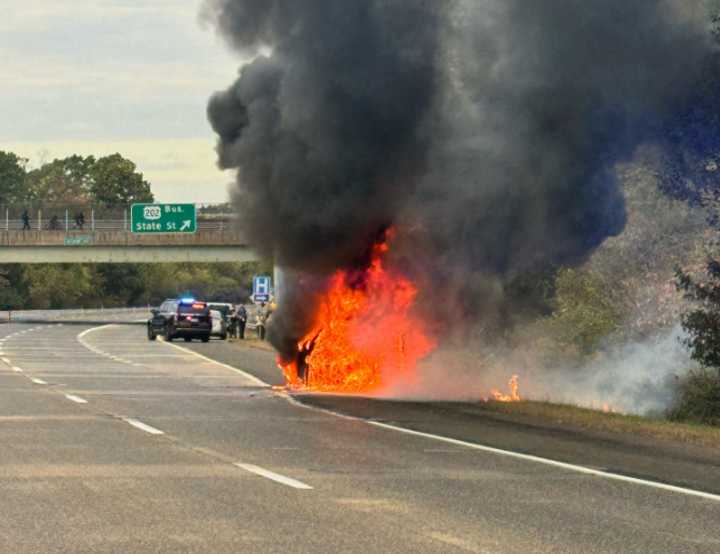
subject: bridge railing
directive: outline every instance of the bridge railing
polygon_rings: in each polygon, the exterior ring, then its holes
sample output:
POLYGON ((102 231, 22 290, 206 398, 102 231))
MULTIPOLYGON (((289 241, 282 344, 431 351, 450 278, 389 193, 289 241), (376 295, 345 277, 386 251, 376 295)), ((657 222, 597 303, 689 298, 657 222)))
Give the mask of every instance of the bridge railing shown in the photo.
MULTIPOLYGON (((131 232, 130 208, 111 208, 82 205, 36 205, 31 207, 0 207, 0 232, 12 232, 27 229, 37 231, 92 232, 101 231, 122 231, 131 232), (77 220, 82 214, 82 221, 77 220)), ((230 231, 235 229, 236 218, 231 214, 203 214, 199 210, 197 231, 230 231)))

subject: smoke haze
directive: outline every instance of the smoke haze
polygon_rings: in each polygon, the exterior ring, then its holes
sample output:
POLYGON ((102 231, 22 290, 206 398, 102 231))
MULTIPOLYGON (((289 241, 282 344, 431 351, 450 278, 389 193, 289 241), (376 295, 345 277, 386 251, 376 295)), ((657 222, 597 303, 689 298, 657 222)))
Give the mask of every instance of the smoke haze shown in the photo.
POLYGON ((608 237, 620 233, 625 223, 624 202, 614 170, 617 163, 631 158, 639 145, 657 141, 687 108, 709 67, 717 65, 716 45, 709 30, 709 16, 701 0, 557 0, 549 3, 518 0, 325 0, 207 0, 202 13, 237 50, 253 58, 230 88, 213 96, 207 112, 218 137, 219 166, 238 169, 236 196, 243 226, 256 246, 289 269, 288 298, 274 317, 271 339, 289 357, 294 343, 308 328, 314 296, 334 269, 361 264, 373 239, 389 225, 398 229, 391 263, 420 282, 422 308, 442 336, 497 323, 494 313, 522 308, 508 303, 503 284, 519 272, 550 265, 580 263, 608 237))
POLYGON ((644 415, 662 414, 673 402, 677 389, 677 382, 698 367, 681 341, 687 336, 679 325, 645 339, 603 349, 590 361, 580 366, 558 359, 551 365, 544 364, 538 358, 537 353, 521 347, 482 358, 477 355, 482 349, 446 347, 439 350, 422 363, 416 383, 392 383, 379 395, 397 399, 442 401, 447 400, 475 401, 488 398, 492 389, 508 394, 507 383, 512 373, 519 375, 520 395, 534 399, 564 403, 598 409, 606 406, 619 413, 644 415))

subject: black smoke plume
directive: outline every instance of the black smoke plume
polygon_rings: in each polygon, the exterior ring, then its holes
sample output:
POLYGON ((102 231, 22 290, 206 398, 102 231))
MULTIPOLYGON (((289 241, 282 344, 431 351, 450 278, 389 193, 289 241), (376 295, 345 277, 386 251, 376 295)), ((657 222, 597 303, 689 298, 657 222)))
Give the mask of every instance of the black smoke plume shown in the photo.
POLYGON ((379 231, 393 225, 398 229, 392 261, 422 283, 423 305, 432 307, 434 320, 444 322, 474 320, 507 302, 503 284, 520 273, 552 265, 580 262, 601 243, 624 228, 625 210, 613 167, 631 157, 641 143, 658 142, 696 98, 698 86, 718 64, 708 15, 701 0, 208 0, 202 11, 234 48, 252 58, 231 88, 212 97, 208 116, 219 137, 220 167, 238 169, 237 201, 244 227, 257 246, 293 271, 292 288, 275 321, 275 341, 284 353, 302 332, 313 309, 312 295, 329 272, 360 259, 379 231))

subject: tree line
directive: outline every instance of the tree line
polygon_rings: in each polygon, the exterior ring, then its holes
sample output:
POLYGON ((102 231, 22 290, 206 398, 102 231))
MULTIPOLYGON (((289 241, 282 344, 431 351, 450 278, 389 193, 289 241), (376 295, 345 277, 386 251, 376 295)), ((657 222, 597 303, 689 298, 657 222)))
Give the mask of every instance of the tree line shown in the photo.
POLYGON ((74 155, 46 163, 36 168, 29 169, 28 160, 10 152, 0 151, 0 205, 17 206, 33 203, 77 205, 90 204, 111 208, 125 206, 134 202, 150 202, 154 200, 150 184, 138 170, 136 164, 118 153, 102 157, 74 155))
MULTIPOLYGON (((166 298, 191 293, 211 300, 237 302, 246 300, 250 293, 249 289, 253 274, 272 270, 265 263, 185 264, 0 264, 0 307, 4 309, 62 309, 156 305, 166 298)), ((108 209, 125 207, 133 203, 154 202, 151 186, 133 162, 118 153, 103 157, 73 155, 30 168, 28 160, 12 152, 0 151, 0 205, 21 207, 33 204, 56 205, 91 205, 108 209)))

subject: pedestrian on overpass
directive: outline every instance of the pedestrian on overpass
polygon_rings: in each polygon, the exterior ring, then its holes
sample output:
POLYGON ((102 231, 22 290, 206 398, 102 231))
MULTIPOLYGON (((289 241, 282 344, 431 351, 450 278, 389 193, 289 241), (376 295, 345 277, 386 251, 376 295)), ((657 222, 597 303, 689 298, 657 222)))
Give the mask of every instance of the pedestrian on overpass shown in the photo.
POLYGON ((30 217, 27 209, 25 209, 21 215, 21 219, 23 223, 23 227, 22 229, 23 231, 27 230, 31 230, 30 223, 30 217))
POLYGON ((82 231, 84 229, 85 219, 84 213, 82 211, 75 215, 75 222, 76 228, 82 231))

